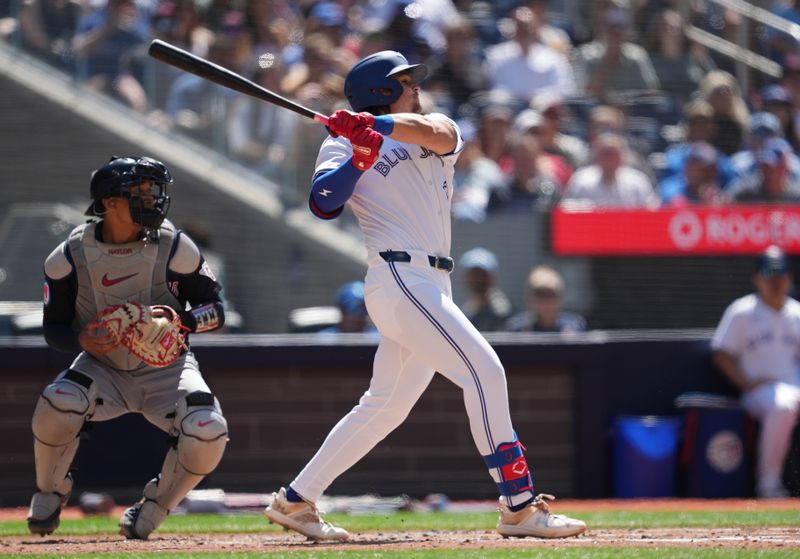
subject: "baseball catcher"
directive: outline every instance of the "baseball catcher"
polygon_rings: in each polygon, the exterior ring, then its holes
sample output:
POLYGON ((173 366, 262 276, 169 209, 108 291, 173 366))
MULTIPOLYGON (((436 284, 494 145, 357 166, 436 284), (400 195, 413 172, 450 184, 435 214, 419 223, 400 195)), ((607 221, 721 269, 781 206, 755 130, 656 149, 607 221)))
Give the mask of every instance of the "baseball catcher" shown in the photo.
POLYGON ((48 344, 59 351, 80 352, 68 369, 62 372, 43 390, 32 417, 37 490, 33 496, 27 520, 30 533, 46 535, 58 529, 62 505, 66 504, 74 484, 70 468, 78 447, 80 434, 89 424, 136 412, 170 435, 172 442, 160 473, 145 485, 142 499, 123 513, 119 531, 128 539, 147 539, 179 501, 218 465, 227 443, 228 428, 217 399, 206 384, 187 342, 189 333, 215 331, 225 323, 220 286, 194 242, 165 218, 171 201, 166 188, 173 182, 168 168, 160 162, 147 157, 114 157, 91 175, 90 193, 93 200, 86 213, 96 218, 76 228, 45 260, 44 307, 44 334, 48 344))

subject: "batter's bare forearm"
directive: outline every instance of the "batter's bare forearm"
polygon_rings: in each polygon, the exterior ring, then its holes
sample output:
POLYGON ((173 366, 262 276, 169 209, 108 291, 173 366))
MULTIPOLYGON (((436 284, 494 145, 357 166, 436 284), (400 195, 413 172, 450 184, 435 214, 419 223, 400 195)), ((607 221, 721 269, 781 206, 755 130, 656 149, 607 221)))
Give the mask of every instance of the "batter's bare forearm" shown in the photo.
POLYGON ((440 155, 452 153, 456 149, 458 138, 456 132, 452 124, 443 120, 432 120, 423 115, 412 113, 399 113, 390 115, 394 121, 394 128, 389 137, 401 142, 416 144, 421 146, 440 155))

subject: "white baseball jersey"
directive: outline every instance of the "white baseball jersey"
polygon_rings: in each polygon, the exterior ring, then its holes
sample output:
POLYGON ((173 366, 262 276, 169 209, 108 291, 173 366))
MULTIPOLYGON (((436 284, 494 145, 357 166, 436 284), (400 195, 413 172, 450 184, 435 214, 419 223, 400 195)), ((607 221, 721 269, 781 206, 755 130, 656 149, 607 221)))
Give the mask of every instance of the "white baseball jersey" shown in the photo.
POLYGON ((789 297, 781 310, 777 311, 764 303, 756 294, 750 294, 733 301, 725 311, 711 342, 712 349, 725 351, 738 358, 742 372, 751 380, 771 380, 800 385, 800 369, 797 364, 800 353, 800 302, 789 297))
MULTIPOLYGON (((501 445, 516 441, 510 416, 504 370, 493 349, 452 300, 449 272, 431 266, 429 256, 449 256, 451 237, 450 210, 453 187, 454 163, 464 145, 456 124, 444 115, 434 113, 427 118, 447 120, 455 127, 458 137, 454 153, 440 156, 414 144, 401 143, 385 136, 377 162, 359 177, 349 202, 359 221, 368 251, 369 268, 365 280, 365 300, 369 315, 381 334, 370 384, 357 406, 334 427, 319 450, 290 486, 307 500, 316 501, 330 485, 403 421, 438 371, 462 389, 472 435, 481 456, 493 455, 501 445), (407 253, 411 260, 385 260, 378 253, 384 251, 407 253)), ((321 147, 316 172, 337 168, 352 157, 352 148, 345 138, 328 138, 321 147)), ((508 505, 519 504, 532 498, 531 489, 526 486, 505 498, 508 505)), ((490 467, 490 475, 498 484, 507 480, 499 467, 490 467)))
MULTIPOLYGON (((450 207, 453 188, 454 164, 464 144, 459 132, 457 147, 451 155, 440 156, 417 145, 402 143, 385 136, 377 162, 360 177, 348 202, 357 217, 370 255, 387 249, 398 250, 416 249, 431 255, 449 256, 451 241, 450 207)), ((315 174, 337 168, 352 157, 352 148, 348 139, 328 137, 322 145, 318 156, 315 174)), ((429 119, 447 120, 457 127, 454 122, 443 114, 435 113, 426 115, 429 119)))

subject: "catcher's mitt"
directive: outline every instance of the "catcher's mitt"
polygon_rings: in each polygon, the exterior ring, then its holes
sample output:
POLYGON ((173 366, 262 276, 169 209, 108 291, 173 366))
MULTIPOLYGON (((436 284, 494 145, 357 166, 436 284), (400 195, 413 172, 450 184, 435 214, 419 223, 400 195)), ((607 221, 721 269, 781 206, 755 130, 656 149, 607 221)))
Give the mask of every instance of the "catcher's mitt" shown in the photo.
POLYGON ((176 361, 185 345, 185 339, 188 328, 184 327, 177 312, 169 306, 161 305, 146 307, 134 302, 129 302, 123 305, 116 305, 107 308, 97 316, 97 320, 117 337, 120 344, 127 348, 130 353, 149 365, 156 367, 164 367, 176 361))

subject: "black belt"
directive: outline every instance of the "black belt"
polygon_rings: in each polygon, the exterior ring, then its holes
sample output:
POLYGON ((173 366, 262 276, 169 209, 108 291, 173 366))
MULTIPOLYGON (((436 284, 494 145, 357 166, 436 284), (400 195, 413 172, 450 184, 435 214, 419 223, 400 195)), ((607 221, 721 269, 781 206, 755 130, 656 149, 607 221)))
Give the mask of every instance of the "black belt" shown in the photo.
MULTIPOLYGON (((448 257, 436 256, 428 255, 428 261, 431 267, 451 273, 454 268, 454 262, 452 258, 448 257)), ((408 252, 402 251, 383 251, 378 254, 387 262, 411 262, 411 256, 408 252)))

